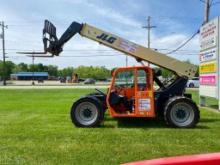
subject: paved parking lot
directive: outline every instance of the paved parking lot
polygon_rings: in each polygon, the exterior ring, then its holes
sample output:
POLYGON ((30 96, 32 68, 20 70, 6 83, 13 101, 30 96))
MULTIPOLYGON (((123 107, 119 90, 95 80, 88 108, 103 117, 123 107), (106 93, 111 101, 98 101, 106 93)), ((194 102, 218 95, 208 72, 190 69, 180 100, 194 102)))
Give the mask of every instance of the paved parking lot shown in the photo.
POLYGON ((42 83, 38 83, 38 81, 34 81, 34 84, 36 85, 32 85, 32 81, 7 81, 7 85, 5 86, 4 87, 2 82, 0 82, 0 89, 48 89, 65 88, 81 88, 85 89, 102 88, 107 88, 109 86, 110 82, 96 82, 96 84, 86 85, 82 83, 61 83, 58 81, 45 81, 42 83))

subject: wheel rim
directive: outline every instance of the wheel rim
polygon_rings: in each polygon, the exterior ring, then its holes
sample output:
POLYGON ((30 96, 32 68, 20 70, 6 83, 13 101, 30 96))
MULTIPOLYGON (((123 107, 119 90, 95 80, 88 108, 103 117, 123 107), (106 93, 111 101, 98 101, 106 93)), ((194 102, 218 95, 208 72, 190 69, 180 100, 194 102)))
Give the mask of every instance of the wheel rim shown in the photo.
POLYGON ((171 112, 171 119, 175 125, 183 127, 189 125, 193 122, 194 118, 194 112, 192 107, 186 103, 179 103, 177 104, 176 104, 172 107, 171 112))
POLYGON ((97 108, 93 103, 87 102, 83 102, 81 103, 77 106, 75 116, 78 122, 83 125, 90 125, 95 122, 98 116, 98 112, 97 108))

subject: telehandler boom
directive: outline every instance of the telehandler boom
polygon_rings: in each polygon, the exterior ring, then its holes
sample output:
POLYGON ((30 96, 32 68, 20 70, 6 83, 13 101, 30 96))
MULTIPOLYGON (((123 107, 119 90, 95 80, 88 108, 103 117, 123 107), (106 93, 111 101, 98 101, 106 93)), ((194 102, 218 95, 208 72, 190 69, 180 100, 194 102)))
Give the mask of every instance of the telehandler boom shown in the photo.
POLYGON ((196 68, 194 65, 179 61, 164 54, 152 50, 97 28, 89 25, 73 22, 58 40, 56 33, 56 28, 52 23, 45 19, 45 23, 43 31, 43 40, 45 53, 49 53, 53 56, 58 56, 63 50, 64 44, 71 39, 74 35, 78 33, 82 36, 88 38, 106 46, 124 53, 125 54, 134 57, 138 62, 145 61, 169 70, 174 73, 175 78, 170 84, 166 85, 158 79, 159 72, 156 73, 152 68, 146 66, 126 67, 119 68, 114 71, 111 84, 106 94, 96 89, 99 92, 82 97, 74 103, 71 109, 71 117, 72 121, 76 126, 83 127, 93 127, 98 126, 102 123, 106 109, 109 109, 110 115, 117 118, 126 117, 143 117, 148 118, 163 117, 167 125, 173 127, 186 128, 193 127, 199 122, 200 114, 197 105, 192 100, 190 94, 185 94, 185 89, 188 78, 194 76, 196 72, 196 68), (154 82, 159 86, 159 90, 154 90, 154 82))

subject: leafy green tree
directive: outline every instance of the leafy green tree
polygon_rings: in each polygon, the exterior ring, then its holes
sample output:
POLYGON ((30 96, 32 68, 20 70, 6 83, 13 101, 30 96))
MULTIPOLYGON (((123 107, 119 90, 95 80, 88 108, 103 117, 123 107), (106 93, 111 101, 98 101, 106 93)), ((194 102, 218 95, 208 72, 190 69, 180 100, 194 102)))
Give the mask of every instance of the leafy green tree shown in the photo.
POLYGON ((37 71, 40 72, 44 72, 45 70, 44 69, 44 65, 42 63, 38 63, 40 64, 37 64, 37 71))
POLYGON ((195 77, 199 77, 199 66, 197 66, 197 70, 195 76, 195 77))
MULTIPOLYGON (((21 63, 17 65, 9 61, 6 62, 6 67, 7 77, 9 77, 11 73, 24 72, 49 72, 47 73, 51 76, 60 76, 64 77, 68 76, 72 76, 74 73, 79 75, 80 78, 93 78, 99 80, 103 80, 107 78, 111 77, 111 70, 108 69, 103 66, 99 67, 87 66, 80 66, 76 68, 70 67, 58 70, 58 67, 54 65, 43 65, 42 63, 36 64, 29 64, 21 63)), ((0 63, 0 75, 1 77, 3 73, 2 69, 3 65, 1 60, 0 63)))
POLYGON ((16 64, 13 70, 13 73, 22 72, 27 72, 28 70, 28 65, 24 63, 21 63, 17 65, 16 64))
POLYGON ((174 74, 172 72, 166 69, 163 68, 161 69, 162 73, 162 77, 164 78, 168 78, 172 76, 174 74))
MULTIPOLYGON (((197 68, 196 72, 195 77, 199 77, 199 65, 197 65, 193 64, 193 65, 197 67, 197 68)), ((184 62, 191 64, 193 63, 191 63, 189 59, 184 62)))
POLYGON ((58 76, 58 67, 53 65, 48 65, 48 70, 47 71, 50 76, 58 76))
POLYGON ((31 72, 36 72, 37 70, 37 65, 30 64, 28 67, 28 71, 31 72))
POLYGON ((74 72, 74 68, 72 67, 69 67, 65 68, 61 70, 58 71, 58 75, 62 77, 71 76, 72 76, 73 72, 74 72))
POLYGON ((89 67, 85 66, 80 66, 76 68, 75 67, 74 73, 78 74, 80 78, 88 78, 101 79, 105 79, 111 76, 111 71, 104 67, 105 66, 100 67, 96 67, 90 66, 89 67))
MULTIPOLYGON (((15 64, 14 63, 10 61, 6 61, 5 64, 5 74, 6 78, 9 78, 11 73, 12 73, 14 68, 15 68, 15 64)), ((0 76, 3 77, 4 76, 3 69, 3 61, 0 61, 0 76)))

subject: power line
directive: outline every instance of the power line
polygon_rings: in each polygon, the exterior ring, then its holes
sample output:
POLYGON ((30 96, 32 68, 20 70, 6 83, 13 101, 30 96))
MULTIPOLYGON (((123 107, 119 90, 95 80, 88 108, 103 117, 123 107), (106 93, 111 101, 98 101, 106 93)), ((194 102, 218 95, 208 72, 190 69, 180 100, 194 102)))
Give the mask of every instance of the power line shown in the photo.
MULTIPOLYGON (((180 50, 176 50, 179 52, 199 52, 201 50, 194 50, 186 49, 182 49, 180 50)), ((170 51, 174 49, 170 49, 166 48, 163 49, 151 48, 157 51, 159 50, 163 51, 164 50, 170 51)))
POLYGON ((220 1, 217 2, 213 3, 212 2, 211 6, 218 5, 216 4, 220 4, 220 1))
MULTIPOLYGON (((211 2, 209 4, 210 7, 220 3, 220 1, 214 2, 214 0, 211 0, 211 2)), ((198 0, 201 2, 206 4, 207 3, 206 0, 198 0)))
MULTIPOLYGON (((59 57, 63 58, 64 56, 64 58, 73 57, 101 57, 116 56, 121 56, 124 54, 118 54, 104 55, 97 55, 93 54, 95 55, 69 55, 71 56, 66 55, 56 56, 54 57, 58 57, 61 58, 59 57)), ((24 55, 18 55, 16 56, 9 56, 12 57, 28 57, 24 55)))
MULTIPOLYGON (((111 56, 122 55, 126 55, 122 53, 106 53, 102 54, 92 53, 86 53, 86 56, 85 54, 84 56, 85 53, 78 53, 74 55, 71 54, 73 53, 63 53, 63 55, 57 56, 54 57, 58 57, 69 56, 67 57, 72 56, 77 56, 81 57, 82 56, 86 57, 89 56, 87 57, 94 56, 92 57, 101 56, 99 57, 106 56, 111 56)), ((192 55, 197 55, 200 53, 198 52, 177 52, 174 54, 181 55, 185 54, 192 55)), ((14 54, 17 52, 9 52, 9 54, 14 54)), ((17 55, 17 57, 23 56, 21 55, 17 55)), ((160 52, 162 53, 166 54, 164 52, 160 52)), ((11 55, 10 56, 11 58, 11 55)))
POLYGON ((183 47, 196 36, 199 32, 199 30, 197 30, 193 35, 182 44, 175 49, 165 54, 171 54, 177 51, 183 47))
MULTIPOLYGON (((66 49, 63 51, 68 52, 119 52, 115 50, 106 50, 102 49, 104 50, 89 49, 66 49)), ((19 51, 32 51, 29 49, 19 49, 13 48, 9 48, 4 50, 11 51, 16 51, 14 52, 19 51)), ((188 51, 192 52, 194 51, 198 52, 199 50, 186 49, 182 49, 177 51, 188 51)), ((160 50, 172 50, 174 49, 162 48, 156 49, 158 48, 153 48, 151 49, 160 50)), ((39 51, 41 50, 37 50, 35 51, 39 51)), ((2 50, 1 47, 0 50, 2 50)))
MULTIPOLYGON (((113 54, 111 55, 73 55, 69 56, 65 55, 57 56, 54 58, 88 58, 93 57, 91 58, 98 57, 113 57, 122 56, 122 54, 113 54)), ((178 56, 184 56, 182 55, 187 56, 198 56, 198 54, 193 54, 187 53, 185 54, 172 54, 173 57, 173 55, 178 56)), ((18 56, 10 56, 10 58, 28 58, 28 57, 24 55, 20 56, 22 55, 18 56)))
POLYGON ((205 3, 205 1, 203 0, 198 0, 201 2, 205 3))
MULTIPOLYGON (((93 52, 91 53, 98 52, 115 52, 115 53, 119 51, 114 50, 110 50, 100 49, 102 50, 98 49, 99 50, 93 49, 66 49, 63 51, 68 52, 93 52)), ((29 49, 19 49, 13 48, 9 48, 4 50, 11 51, 15 51, 13 52, 22 51, 32 51, 29 49)), ((186 51, 195 52, 199 52, 199 50, 185 49, 180 49, 182 50, 177 50, 182 52, 185 51, 188 52, 186 51)), ((159 48, 151 48, 158 51, 159 50, 168 50, 166 51, 170 50, 172 50, 174 49, 162 48, 157 49, 159 48)), ((42 51, 40 50, 35 50, 38 51, 42 51)), ((1 47, 0 50, 2 50, 1 47)))

